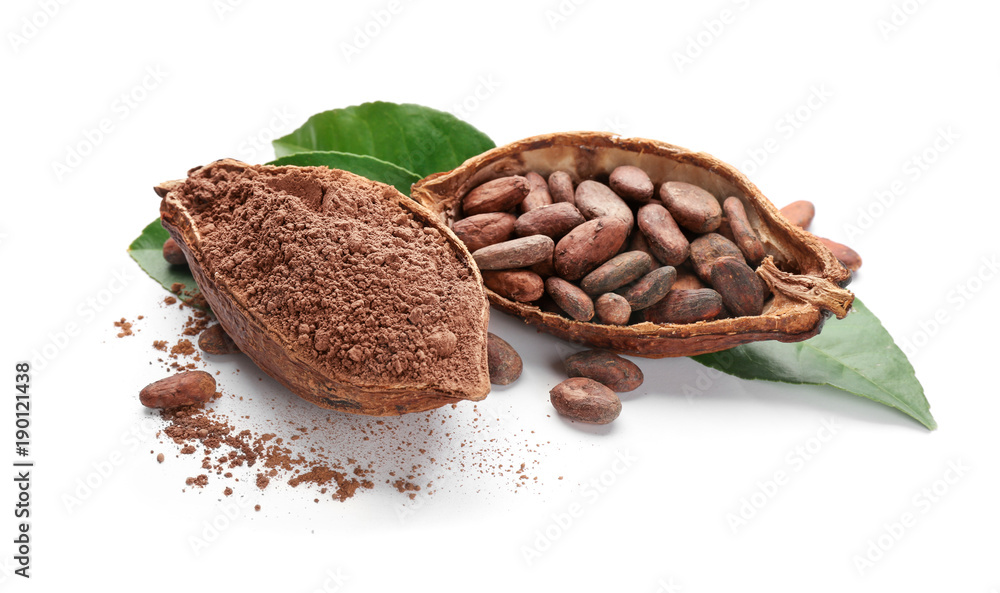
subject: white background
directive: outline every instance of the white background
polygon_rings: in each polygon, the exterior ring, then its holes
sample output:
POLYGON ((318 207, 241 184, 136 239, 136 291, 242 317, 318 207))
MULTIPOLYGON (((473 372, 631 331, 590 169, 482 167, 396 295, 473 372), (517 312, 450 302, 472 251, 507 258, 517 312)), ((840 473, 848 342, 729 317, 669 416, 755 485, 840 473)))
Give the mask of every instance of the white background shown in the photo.
MULTIPOLYGON (((5 471, 0 496, 0 588, 51 592, 92 583, 114 591, 223 587, 232 591, 534 590, 691 591, 999 591, 1000 542, 996 364, 996 266, 998 77, 995 3, 894 1, 819 3, 785 1, 645 2, 312 2, 66 2, 11 0, 3 3, 3 215, 0 219, 4 380, 3 458, 13 461, 13 363, 55 343, 59 354, 33 376, 32 580, 12 576, 14 473, 5 471), (241 510, 209 548, 194 554, 189 540, 219 516, 222 483, 181 492, 195 465, 146 432, 126 438, 147 416, 136 401, 139 388, 163 375, 148 342, 176 331, 184 316, 159 304, 165 293, 127 258, 125 247, 158 212, 152 185, 223 156, 264 163, 274 154, 249 143, 289 132, 315 112, 373 100, 413 102, 457 113, 501 144, 544 132, 591 129, 652 138, 708 152, 740 167, 779 206, 800 198, 816 202, 815 232, 851 244, 865 259, 853 288, 899 342, 915 345, 912 360, 941 429, 931 432, 891 409, 830 389, 712 378, 691 360, 638 360, 647 382, 624 398, 623 415, 607 429, 581 428, 552 415, 546 391, 562 378, 559 359, 572 349, 496 313, 490 327, 517 347, 527 363, 522 379, 486 400, 500 420, 478 433, 465 406, 447 420, 457 439, 436 445, 441 458, 462 454, 458 442, 502 435, 546 441, 535 455, 520 445, 483 451, 493 464, 528 462, 539 482, 517 490, 512 476, 454 471, 401 519, 404 498, 384 484, 342 503, 278 485, 231 499, 263 510, 241 510), (113 125, 78 166, 60 177, 53 168, 106 117, 113 125), (114 453, 122 462, 70 510, 65 498, 114 453), (117 340, 113 320, 147 315, 136 338, 117 340), (116 273, 127 282, 98 313, 83 304, 116 284, 116 273), (734 529, 727 518, 752 499, 760 504, 746 524, 734 529), (523 551, 549 532, 548 547, 529 563, 523 551), (601 475, 614 483, 597 497, 583 488, 601 475), (575 502, 584 510, 564 528, 556 522, 575 502), (65 342, 57 337, 72 322, 82 329, 65 342), (881 558, 860 571, 856 560, 870 553, 881 558), (142 100, 124 109, 121 93, 136 93, 142 100), (768 484, 779 470, 789 478, 775 490, 768 484), (154 463, 150 450, 167 452, 167 464, 154 463), (897 524, 907 511, 916 518, 901 530, 897 524), (618 453, 635 461, 614 465, 618 453)), ((283 423, 282 413, 325 423, 328 414, 299 404, 243 358, 212 364, 224 391, 249 397, 224 404, 262 425, 283 423)), ((352 444, 333 432, 328 447, 347 457, 352 444)), ((403 432, 422 420, 407 416, 393 421, 403 432)), ((360 420, 335 414, 332 423, 347 426, 360 420)))

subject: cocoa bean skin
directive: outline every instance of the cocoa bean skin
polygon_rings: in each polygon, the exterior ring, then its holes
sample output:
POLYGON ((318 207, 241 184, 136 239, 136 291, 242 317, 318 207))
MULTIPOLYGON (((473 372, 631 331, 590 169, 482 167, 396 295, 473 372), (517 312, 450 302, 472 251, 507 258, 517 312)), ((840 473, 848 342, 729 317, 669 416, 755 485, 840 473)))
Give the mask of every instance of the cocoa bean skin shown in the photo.
POLYGON ((482 248, 472 253, 473 258, 481 270, 494 270, 524 268, 543 261, 552 257, 554 246, 553 239, 542 234, 507 241, 482 248))
POLYGON ((491 212, 504 212, 520 204, 528 194, 530 188, 527 179, 521 176, 509 176, 495 179, 484 183, 471 190, 462 200, 463 212, 466 216, 491 212))
POLYGON ((591 272, 580 281, 580 288, 590 295, 597 295, 610 292, 634 281, 648 273, 654 266, 653 258, 643 251, 628 251, 615 256, 591 272))
POLYGON ((634 217, 630 208, 618 195, 607 186, 599 182, 591 180, 582 181, 577 187, 575 194, 575 204, 579 211, 589 220, 604 217, 614 217, 619 218, 627 223, 629 233, 634 225, 634 217))
POLYGON ((628 226, 624 220, 612 217, 601 217, 577 226, 561 239, 556 246, 553 263, 557 274, 567 280, 578 280, 616 254, 624 243, 628 233, 628 226))
POLYGON ((799 200, 791 203, 780 209, 780 213, 790 222, 794 225, 808 231, 815 214, 815 207, 811 202, 804 200, 799 200))
POLYGON ((163 245, 163 257, 170 265, 187 265, 186 257, 179 246, 173 238, 168 238, 163 245))
POLYGON ((555 171, 549 175, 548 181, 549 191, 554 203, 568 202, 575 205, 575 192, 571 176, 566 171, 555 171))
POLYGON ((724 306, 721 295, 713 289, 704 288, 691 290, 685 289, 673 289, 662 300, 651 307, 643 311, 643 317, 645 321, 659 324, 685 324, 714 319, 723 313, 724 306))
POLYGON ((487 341, 488 367, 490 378, 490 383, 498 385, 508 385, 519 378, 523 369, 523 363, 521 358, 511 345, 491 332, 487 333, 487 341))
POLYGON ((560 309, 577 321, 585 322, 590 320, 594 317, 595 311, 593 300, 579 287, 556 276, 545 279, 545 290, 560 309))
POLYGON ((500 212, 473 215, 456 221, 452 224, 452 230, 465 245, 471 253, 484 247, 509 240, 513 238, 517 218, 512 214, 500 212))
POLYGON ((498 271, 482 271, 484 283, 490 290, 508 299, 519 302, 530 302, 538 300, 544 292, 544 282, 538 274, 528 270, 502 270, 498 271))
POLYGON ((862 266, 862 260, 860 255, 854 250, 847 246, 825 238, 817 237, 850 271, 855 272, 862 266))
POLYGON ((711 268, 711 285, 720 295, 727 310, 736 316, 753 316, 761 314, 763 307, 763 296, 760 283, 754 270, 737 258, 725 257, 716 261, 711 268))
POLYGON ((609 176, 609 185, 614 192, 624 199, 639 204, 647 204, 654 194, 654 186, 647 173, 638 167, 627 165, 623 165, 615 168, 609 176))
POLYGON ((641 369, 634 363, 616 354, 601 350, 588 350, 571 355, 565 361, 568 377, 585 377, 596 381, 618 393, 633 391, 642 385, 644 379, 641 369))
POLYGON ((652 270, 637 281, 616 292, 625 298, 633 312, 645 309, 653 305, 666 296, 671 289, 677 274, 675 268, 666 266, 652 270))
POLYGON ((221 355, 240 352, 240 349, 225 331, 220 324, 216 324, 201 332, 198 339, 198 346, 204 352, 215 355, 221 355))
POLYGON ((690 256, 695 272, 702 281, 711 283, 711 268, 715 261, 724 257, 731 257, 745 262, 744 256, 736 244, 717 233, 708 233, 692 241, 690 248, 690 256))
POLYGON ((660 190, 660 198, 675 220, 680 226, 697 233, 705 233, 715 231, 721 222, 722 218, 722 208, 718 200, 709 192, 697 186, 688 183, 672 181, 664 183, 660 190))
POLYGON ((765 257, 764 247, 751 225, 742 202, 737 197, 728 197, 723 204, 723 209, 728 219, 729 227, 733 236, 733 241, 741 251, 748 262, 757 266, 765 257))
POLYGON ((212 375, 204 371, 187 371, 160 380, 150 384, 140 391, 140 401, 143 406, 151 408, 164 409, 192 405, 208 401, 216 393, 216 383, 212 375))
POLYGON ((595 304, 595 309, 596 315, 601 322, 610 325, 626 325, 630 318, 632 311, 626 299, 620 295, 613 293, 605 293, 596 299, 595 304))
POLYGON ((666 265, 675 266, 681 264, 688 257, 690 250, 689 242, 672 217, 668 210, 659 204, 647 204, 638 210, 638 227, 645 237, 648 245, 658 260, 666 265))
POLYGON ((535 235, 546 235, 557 241, 575 227, 587 221, 572 203, 561 202, 534 209, 518 217, 513 226, 514 233, 520 237, 535 235))
POLYGON ((529 193, 519 205, 521 213, 526 213, 537 208, 553 204, 546 180, 540 174, 533 172, 529 172, 523 176, 528 180, 529 188, 529 193))
POLYGON ((550 401, 559 414, 573 420, 594 424, 608 424, 617 418, 621 411, 621 401, 615 392, 598 382, 585 377, 574 377, 561 382, 550 391, 550 401))

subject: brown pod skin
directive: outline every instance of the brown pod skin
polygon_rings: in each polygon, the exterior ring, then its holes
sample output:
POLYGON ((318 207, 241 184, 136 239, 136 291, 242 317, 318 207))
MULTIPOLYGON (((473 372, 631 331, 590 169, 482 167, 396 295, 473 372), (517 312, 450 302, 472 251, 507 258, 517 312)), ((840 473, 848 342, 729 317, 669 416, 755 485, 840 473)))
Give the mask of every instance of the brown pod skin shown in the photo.
POLYGON ((204 352, 215 355, 222 355, 240 352, 240 349, 225 331, 220 324, 216 324, 201 332, 198 339, 198 346, 204 352))
POLYGON ((566 171, 556 171, 549 175, 548 181, 549 191, 554 203, 568 202, 575 205, 575 192, 572 178, 566 171))
POLYGON ((815 207, 811 202, 804 200, 799 200, 791 203, 780 209, 780 214, 786 218, 791 223, 807 231, 815 215, 815 207))
POLYGON ((513 214, 501 212, 495 212, 470 216, 456 221, 452 225, 452 230, 465 245, 469 251, 473 252, 484 247, 509 240, 513 238, 515 223, 517 219, 513 214))
POLYGON ((510 344, 489 331, 487 337, 487 351, 490 382, 497 385, 508 385, 519 378, 523 369, 522 359, 510 344))
POLYGON ((690 246, 688 241, 666 208, 657 204, 647 204, 638 210, 638 227, 645 237, 648 245, 658 260, 666 265, 675 266, 680 264, 686 260, 689 254, 690 246))
POLYGON ((731 257, 745 262, 744 257, 738 246, 718 233, 710 233, 693 240, 690 246, 690 256, 695 272, 702 281, 711 283, 711 268, 715 261, 724 257, 731 257))
POLYGON ((739 248, 748 262, 757 265, 762 261, 766 254, 762 243, 754 231, 751 225, 742 202, 737 197, 728 197, 723 204, 723 208, 728 220, 728 224, 733 236, 733 241, 739 248))
POLYGON ((584 216, 589 220, 607 216, 619 218, 627 223, 629 233, 634 225, 634 216, 630 208, 617 194, 604 184, 591 180, 584 180, 577 186, 575 194, 575 205, 584 216))
POLYGON ((589 321, 594 317, 595 311, 594 303, 590 296, 577 286, 556 276, 545 279, 545 288, 547 293, 561 310, 577 321, 589 321))
POLYGON ((666 296, 671 289, 677 275, 676 269, 667 265, 653 270, 634 283, 616 292, 625 298, 633 312, 645 309, 653 305, 666 296))
POLYGON ((587 221, 573 204, 564 202, 553 204, 536 208, 518 217, 513 226, 514 233, 520 237, 535 235, 545 235, 557 240, 577 226, 587 221))
POLYGON ((187 371, 160 380, 150 384, 140 391, 140 401, 144 407, 162 409, 173 408, 192 405, 208 401, 216 393, 216 383, 212 375, 204 371, 187 371))
POLYGON ((500 271, 483 271, 482 274, 485 286, 500 295, 518 302, 530 302, 538 300, 544 292, 544 283, 541 277, 537 273, 527 270, 502 270, 500 271))
POLYGON ((578 280, 616 254, 625 242, 628 232, 628 226, 624 220, 612 217, 602 217, 587 222, 576 227, 560 240, 555 248, 554 263, 557 274, 567 280, 578 280))
POLYGON ((524 213, 553 203, 545 178, 534 172, 528 172, 523 176, 528 180, 529 188, 529 193, 519 205, 520 211, 524 213))
POLYGON ((585 377, 574 377, 561 382, 550 391, 550 401, 559 414, 573 420, 593 424, 608 424, 619 416, 622 408, 620 399, 615 392, 598 382, 585 377))
POLYGON ((645 321, 660 324, 685 324, 714 319, 723 313, 724 307, 721 295, 713 289, 704 288, 695 290, 679 289, 671 290, 664 299, 644 311, 643 316, 645 321))
POLYGON ((822 237, 817 237, 820 242, 825 246, 852 272, 856 272, 862 265, 862 260, 860 255, 850 247, 822 237))
POLYGON ((580 286, 588 295, 597 295, 610 292, 634 281, 648 273, 654 266, 654 259, 647 253, 640 251, 628 251, 612 258, 591 272, 581 280, 580 286))
POLYGON ((624 165, 615 168, 611 173, 609 179, 609 184, 612 190, 625 200, 640 204, 648 203, 654 192, 654 185, 646 172, 636 166, 624 165))
POLYGON ((658 195, 679 225, 691 231, 698 233, 705 233, 715 231, 721 222, 722 216, 722 209, 718 200, 709 192, 695 185, 683 182, 671 181, 663 184, 658 195))
POLYGON ((462 200, 462 208, 465 216, 493 212, 504 212, 520 204, 528 194, 530 188, 527 178, 520 176, 507 176, 486 182, 471 190, 462 200))
POLYGON ((596 381, 616 392, 628 392, 637 389, 643 382, 644 378, 640 368, 634 363, 611 352, 602 350, 587 350, 569 356, 565 361, 568 377, 586 377, 596 381))
POLYGON ((707 288, 703 282, 694 274, 687 270, 678 269, 676 279, 671 287, 671 290, 691 290, 707 288))
POLYGON ((472 256, 480 270, 494 270, 524 268, 544 261, 552 257, 554 246, 553 239, 543 235, 535 235, 528 237, 520 238, 488 246, 473 252, 472 256))
POLYGON ((727 310, 737 317, 761 315, 763 308, 763 296, 756 273, 742 261, 734 258, 727 257, 717 260, 711 267, 711 283, 713 287, 720 295, 727 310))
POLYGON ((603 323, 610 325, 627 325, 632 312, 630 307, 626 299, 620 295, 613 293, 605 293, 596 299, 595 304, 595 312, 598 319, 603 323))
POLYGON ((177 243, 173 238, 168 238, 163 245, 163 257, 170 265, 187 265, 186 257, 177 243))

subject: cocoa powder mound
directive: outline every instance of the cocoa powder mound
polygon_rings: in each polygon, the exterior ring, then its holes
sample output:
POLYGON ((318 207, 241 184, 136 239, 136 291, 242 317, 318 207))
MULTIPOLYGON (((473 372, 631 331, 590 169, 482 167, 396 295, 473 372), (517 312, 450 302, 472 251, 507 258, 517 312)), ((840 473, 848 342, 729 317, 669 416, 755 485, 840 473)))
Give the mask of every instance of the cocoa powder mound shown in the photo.
POLYGON ((423 381, 447 388, 472 383, 480 354, 461 345, 482 343, 481 319, 469 319, 469 304, 481 299, 480 289, 464 266, 455 266, 453 252, 437 229, 425 227, 387 193, 392 189, 339 171, 320 168, 211 166, 188 177, 181 192, 201 234, 203 267, 247 303, 247 308, 270 324, 297 355, 314 359, 334 376, 350 377, 352 383, 373 385, 423 381))

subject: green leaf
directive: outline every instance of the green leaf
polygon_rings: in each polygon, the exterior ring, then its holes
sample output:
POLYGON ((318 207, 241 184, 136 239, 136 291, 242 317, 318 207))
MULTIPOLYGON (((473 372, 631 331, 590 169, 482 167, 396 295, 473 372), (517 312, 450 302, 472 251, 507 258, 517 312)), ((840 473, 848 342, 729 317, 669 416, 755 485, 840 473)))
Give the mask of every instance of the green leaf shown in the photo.
POLYGON ((419 105, 374 102, 323 112, 310 117, 304 125, 287 135, 273 141, 276 157, 281 157, 301 152, 330 151, 372 156, 399 166, 422 177, 455 168, 467 159, 495 147, 492 140, 474 127, 447 113, 419 105))
POLYGON ((279 158, 267 164, 278 166, 290 165, 301 166, 323 166, 331 168, 346 170, 369 179, 392 185, 402 193, 409 196, 411 185, 422 179, 419 175, 388 162, 370 156, 331 151, 315 151, 295 154, 279 158))
POLYGON ((174 284, 181 284, 185 287, 175 294, 184 302, 206 309, 203 299, 193 300, 202 295, 188 267, 168 264, 163 257, 162 250, 164 242, 169 238, 169 233, 162 227, 159 217, 145 227, 139 237, 134 240, 128 248, 129 254, 148 275, 169 291, 173 292, 172 288, 174 284))
POLYGON ((852 312, 842 320, 829 320, 819 335, 800 343, 783 343, 775 341, 763 341, 740 346, 726 351, 691 357, 700 363, 738 377, 801 384, 828 385, 898 409, 932 430, 938 427, 929 410, 929 405, 911 364, 876 317, 856 298, 852 312))

